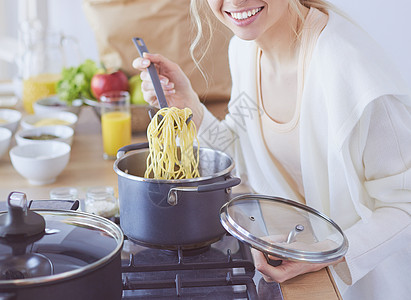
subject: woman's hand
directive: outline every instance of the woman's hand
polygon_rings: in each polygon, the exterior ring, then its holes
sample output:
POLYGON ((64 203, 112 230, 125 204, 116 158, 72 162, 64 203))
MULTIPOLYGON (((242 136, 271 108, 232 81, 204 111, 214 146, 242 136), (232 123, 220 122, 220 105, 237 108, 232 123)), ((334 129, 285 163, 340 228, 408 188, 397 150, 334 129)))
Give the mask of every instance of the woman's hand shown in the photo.
POLYGON ((154 64, 158 73, 168 105, 180 108, 189 107, 193 112, 193 120, 197 127, 200 125, 203 117, 203 109, 200 103, 198 96, 193 89, 188 78, 177 64, 158 54, 144 53, 144 58, 138 57, 133 62, 133 67, 141 71, 141 75, 142 83, 141 87, 143 92, 144 100, 152 106, 159 107, 158 102, 150 76, 147 69, 150 64, 154 64))
MULTIPOLYGON (((263 253, 255 249, 251 250, 256 269, 262 274, 262 276, 266 282, 274 282, 281 283, 302 274, 313 272, 317 271, 332 264, 337 264, 345 258, 342 258, 336 262, 319 264, 317 263, 308 263, 291 261, 287 260, 283 260, 281 265, 274 267, 268 264, 266 259, 263 253)), ((269 258, 275 260, 281 260, 279 259, 269 255, 269 258)))

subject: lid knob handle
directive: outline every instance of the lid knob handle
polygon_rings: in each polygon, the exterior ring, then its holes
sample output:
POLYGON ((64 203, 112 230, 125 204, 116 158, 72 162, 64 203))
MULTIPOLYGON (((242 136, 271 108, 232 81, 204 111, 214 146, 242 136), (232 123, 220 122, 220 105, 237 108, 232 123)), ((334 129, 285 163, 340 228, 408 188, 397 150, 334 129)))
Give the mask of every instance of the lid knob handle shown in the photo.
POLYGON ((26 194, 19 192, 13 192, 9 194, 7 202, 8 206, 8 213, 0 216, 0 237, 4 238, 11 237, 28 237, 36 235, 45 232, 45 222, 44 218, 40 215, 36 213, 29 210, 27 206, 27 199, 26 194))
POLYGON ((287 238, 287 239, 286 243, 289 244, 293 242, 295 242, 296 237, 300 232, 304 231, 304 226, 300 224, 297 224, 290 232, 287 238))

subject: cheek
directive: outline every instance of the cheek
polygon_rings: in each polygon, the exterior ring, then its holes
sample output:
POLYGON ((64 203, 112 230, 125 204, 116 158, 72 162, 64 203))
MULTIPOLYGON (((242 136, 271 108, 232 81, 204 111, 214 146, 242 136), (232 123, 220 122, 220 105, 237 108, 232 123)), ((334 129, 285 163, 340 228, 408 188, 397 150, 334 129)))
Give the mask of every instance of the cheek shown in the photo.
MULTIPOLYGON (((218 0, 207 0, 209 6, 214 15, 215 15, 219 18, 221 17, 221 13, 222 1, 218 0)), ((203 0, 199 0, 201 1, 203 0)))

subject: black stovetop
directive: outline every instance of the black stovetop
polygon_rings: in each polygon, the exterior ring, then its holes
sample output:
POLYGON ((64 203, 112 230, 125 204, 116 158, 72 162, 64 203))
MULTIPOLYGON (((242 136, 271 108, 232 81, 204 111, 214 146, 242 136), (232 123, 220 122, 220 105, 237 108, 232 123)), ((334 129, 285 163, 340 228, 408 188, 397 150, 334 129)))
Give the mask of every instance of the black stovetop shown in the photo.
POLYGON ((200 249, 185 251, 180 250, 176 251, 147 248, 126 239, 123 248, 122 255, 123 299, 238 299, 269 299, 278 300, 283 299, 278 283, 266 283, 255 269, 252 260, 250 248, 227 233, 220 241, 214 243, 208 247, 200 249))

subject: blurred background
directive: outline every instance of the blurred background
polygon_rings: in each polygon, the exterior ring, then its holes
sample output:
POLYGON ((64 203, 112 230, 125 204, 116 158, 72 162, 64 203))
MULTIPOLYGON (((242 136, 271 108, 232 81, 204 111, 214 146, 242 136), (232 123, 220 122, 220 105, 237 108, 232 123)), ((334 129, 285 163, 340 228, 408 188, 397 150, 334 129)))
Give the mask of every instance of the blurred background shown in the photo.
MULTIPOLYGON (((3 82, 17 77, 17 67, 20 55, 18 30, 23 24, 35 20, 41 23, 44 28, 59 31, 68 36, 72 36, 79 42, 82 59, 90 58, 96 61, 100 61, 100 54, 98 50, 98 38, 92 28, 90 20, 85 13, 85 5, 97 7, 105 2, 116 2, 120 4, 131 1, 113 0, 108 1, 96 0, 0 0, 0 81, 3 81, 1 91, 8 88, 3 82)), ((385 49, 389 56, 399 69, 407 82, 411 87, 411 35, 408 30, 411 26, 411 19, 408 15, 411 10, 411 2, 407 0, 393 0, 388 2, 383 0, 331 0, 331 2, 342 9, 375 38, 380 45, 385 49)), ((106 13, 105 17, 110 24, 115 24, 115 16, 106 13)), ((147 0, 134 0, 138 2, 155 3, 147 0)), ((179 1, 183 5, 185 1, 188 10, 189 0, 179 1)), ((143 11, 135 11, 135 15, 143 15, 143 11)), ((158 24, 159 30, 164 30, 163 24, 158 24)), ((25 26, 37 26, 30 23, 25 26)), ((130 24, 130 31, 134 25, 130 24)), ((151 52, 157 51, 151 48, 151 52)), ((137 56, 136 51, 133 58, 137 56)))

